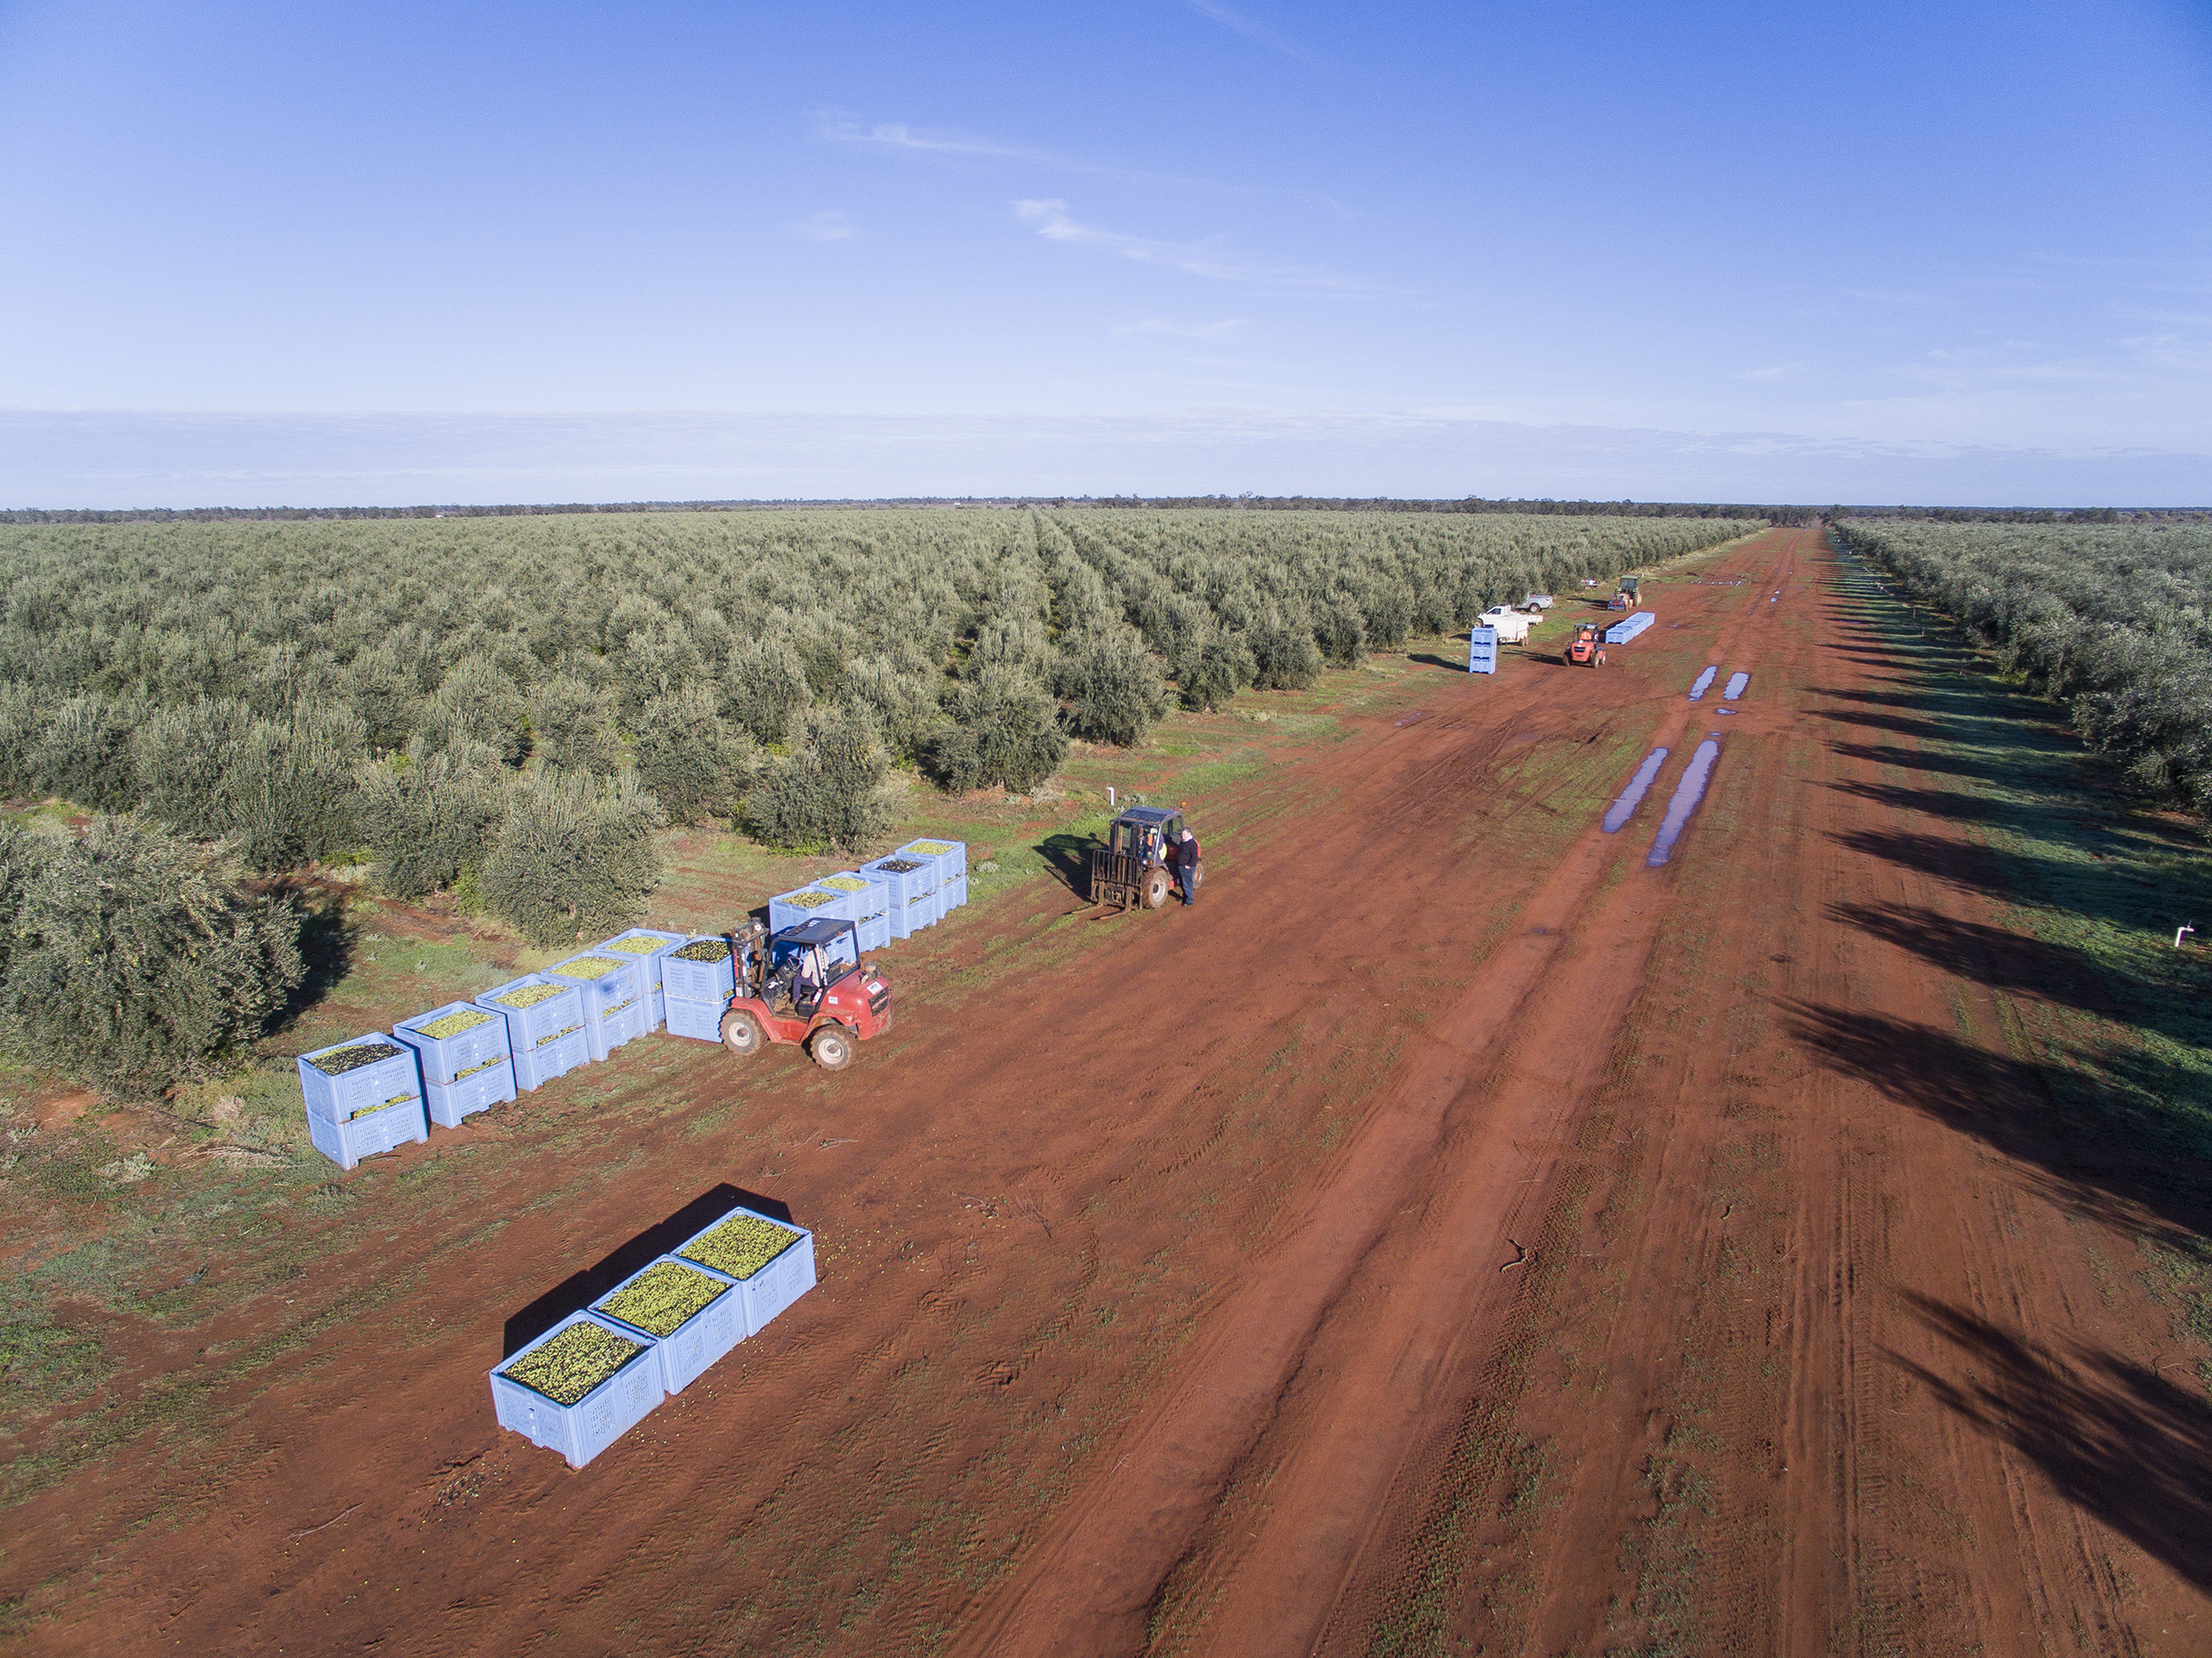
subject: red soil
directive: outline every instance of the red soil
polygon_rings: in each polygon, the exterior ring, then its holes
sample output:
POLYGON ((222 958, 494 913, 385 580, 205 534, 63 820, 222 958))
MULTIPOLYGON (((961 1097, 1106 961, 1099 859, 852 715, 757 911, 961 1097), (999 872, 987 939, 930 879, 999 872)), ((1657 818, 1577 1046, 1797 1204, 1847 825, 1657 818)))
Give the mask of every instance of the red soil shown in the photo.
MULTIPOLYGON (((29 1650, 968 1652, 2193 1652, 2208 1650, 2202 1398, 2162 1378, 2166 1326, 2100 1262, 2131 1260, 2147 1217, 2081 1196, 2018 1143, 2000 1146, 1940 1100, 2004 1094, 2018 988, 1849 917, 1879 912, 2001 941, 1955 817, 1904 815, 1847 739, 1900 671, 1854 614, 1816 533, 1777 531, 1712 564, 1758 585, 1659 587, 1660 624, 1597 672, 1517 660, 1494 682, 1440 672, 1422 705, 1231 791, 1201 825, 1211 854, 1202 911, 1067 923, 1064 894, 1027 918, 952 929, 900 975, 901 1030, 833 1080, 776 1051, 752 1067, 662 1041, 649 1088, 692 1103, 608 1132, 603 1149, 461 1173, 479 1224, 412 1224, 394 1185, 388 1242, 315 1268, 299 1291, 328 1316, 253 1389, 218 1390, 184 1429, 141 1437, 12 1514, 4 1576, 29 1650), (820 1238, 822 1287, 580 1474, 494 1428, 485 1382, 504 1316, 720 1178, 777 1196, 820 1238), (1723 748, 1705 803, 1664 868, 1644 858, 1691 748, 1717 730, 1723 748), (1653 743, 1672 753, 1631 825, 1607 837, 1596 818, 1653 743), (1706 661, 1754 675, 1743 702, 1682 696, 1706 661), (1885 857, 1882 837, 1909 833, 1924 856, 1885 857), (972 986, 1000 951, 1030 964, 972 986)), ((526 1117, 433 1142, 496 1146, 528 1132, 526 1117)), ((235 1341, 287 1316, 274 1294, 241 1312, 235 1341)))

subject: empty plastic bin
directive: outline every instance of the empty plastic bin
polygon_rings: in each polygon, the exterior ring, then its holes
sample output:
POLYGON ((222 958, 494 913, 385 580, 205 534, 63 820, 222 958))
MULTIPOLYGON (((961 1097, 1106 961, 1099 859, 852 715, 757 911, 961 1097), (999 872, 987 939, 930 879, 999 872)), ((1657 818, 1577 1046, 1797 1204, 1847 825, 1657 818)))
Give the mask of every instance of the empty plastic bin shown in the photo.
POLYGON ((318 1151, 349 1171, 363 1158, 390 1151, 403 1144, 427 1141, 426 1122, 423 1101, 413 1095, 396 1104, 370 1109, 344 1121, 334 1120, 311 1110, 306 1118, 311 1142, 318 1151))
POLYGON ((746 1334, 753 1336, 816 1284, 812 1232, 739 1208, 702 1231, 672 1253, 682 1261, 716 1271, 736 1286, 746 1310, 746 1334))
POLYGON ((296 1063, 309 1117, 338 1123, 422 1094, 419 1068, 413 1048, 381 1032, 302 1055, 296 1063))
POLYGON ((742 1297, 729 1278, 664 1255, 593 1303, 591 1310, 618 1328, 652 1339, 664 1390, 676 1394, 748 1335, 742 1297))
POLYGON ((417 1050, 425 1085, 449 1085, 511 1055, 508 1022, 498 1014, 468 1002, 452 1002, 395 1025, 393 1037, 417 1050))
POLYGON ((651 1411, 665 1397, 651 1340, 586 1312, 574 1313, 488 1373, 498 1424, 563 1455, 572 1467, 582 1468, 651 1411))

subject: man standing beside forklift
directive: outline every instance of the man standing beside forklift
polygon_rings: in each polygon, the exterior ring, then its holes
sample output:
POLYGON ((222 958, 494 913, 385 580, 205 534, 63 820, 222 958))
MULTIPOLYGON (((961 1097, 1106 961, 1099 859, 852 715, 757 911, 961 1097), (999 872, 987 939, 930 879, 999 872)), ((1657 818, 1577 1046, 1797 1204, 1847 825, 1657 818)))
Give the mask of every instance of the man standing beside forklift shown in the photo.
POLYGON ((1175 865, 1185 907, 1194 905, 1202 852, 1200 844, 1187 821, 1174 854, 1175 865))

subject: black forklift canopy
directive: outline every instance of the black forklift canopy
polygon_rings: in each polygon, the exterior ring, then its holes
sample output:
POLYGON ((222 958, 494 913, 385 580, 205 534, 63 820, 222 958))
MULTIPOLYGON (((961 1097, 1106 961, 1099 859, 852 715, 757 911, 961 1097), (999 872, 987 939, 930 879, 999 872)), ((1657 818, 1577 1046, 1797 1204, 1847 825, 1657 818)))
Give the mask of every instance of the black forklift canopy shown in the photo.
POLYGON ((856 924, 848 920, 817 918, 781 930, 773 935, 773 945, 803 948, 814 948, 827 945, 845 933, 856 931, 856 924))
POLYGON ((1161 826, 1181 817, 1180 810, 1151 807, 1132 807, 1122 811, 1118 821, 1131 823, 1145 826, 1161 826))

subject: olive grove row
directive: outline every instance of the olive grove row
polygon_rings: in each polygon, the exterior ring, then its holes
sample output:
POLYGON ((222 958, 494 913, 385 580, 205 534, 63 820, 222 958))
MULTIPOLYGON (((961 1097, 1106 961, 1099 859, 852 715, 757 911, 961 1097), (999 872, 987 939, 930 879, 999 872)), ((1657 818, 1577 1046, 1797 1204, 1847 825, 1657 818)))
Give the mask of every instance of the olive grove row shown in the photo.
POLYGON ((2115 756, 2134 784, 2154 796, 2212 817, 2212 526, 2182 522, 2102 526, 1844 521, 1834 531, 1845 548, 1882 566, 1910 595, 1955 618, 1972 635, 2001 650, 2005 665, 2039 693, 2069 704, 2075 725, 2094 746, 2115 756))
POLYGON ((857 846, 879 832, 887 768, 910 764, 948 788, 1034 788, 1077 739, 1135 743, 1171 702, 1213 709, 1251 689, 1300 688, 1367 654, 1463 625, 1492 603, 1713 545, 1761 526, 1729 519, 1010 509, 774 511, 569 518, 0 526, 0 795, 62 798, 104 813, 137 812, 191 841, 227 843, 250 870, 273 871, 371 851, 386 887, 404 895, 463 884, 526 933, 548 941, 619 922, 657 876, 652 832, 664 821, 732 820, 770 844, 857 846))

